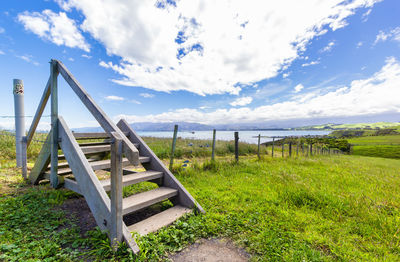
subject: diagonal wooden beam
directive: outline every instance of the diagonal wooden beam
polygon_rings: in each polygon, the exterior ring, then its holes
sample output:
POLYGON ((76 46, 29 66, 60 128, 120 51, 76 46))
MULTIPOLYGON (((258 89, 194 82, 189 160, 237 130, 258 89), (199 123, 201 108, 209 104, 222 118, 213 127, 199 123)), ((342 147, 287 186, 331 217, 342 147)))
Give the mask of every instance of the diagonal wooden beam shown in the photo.
POLYGON ((48 79, 45 89, 43 93, 39 104, 29 130, 28 133, 26 143, 28 144, 25 146, 29 147, 29 145, 32 139, 37 127, 44 110, 50 95, 50 90, 51 92, 50 86, 50 82, 51 78, 48 79))
POLYGON ((29 175, 29 180, 30 180, 32 184, 37 184, 40 180, 40 176, 44 173, 50 162, 51 150, 51 146, 50 141, 51 143, 52 132, 50 132, 47 137, 39 154, 34 166, 29 175))
POLYGON ((126 156, 133 165, 139 165, 139 153, 135 146, 131 142, 112 121, 105 113, 95 102, 93 99, 80 84, 64 65, 60 61, 56 60, 57 61, 58 67, 59 72, 77 95, 83 103, 96 119, 102 127, 107 133, 116 132, 121 136, 123 141, 124 147, 124 151, 126 156))

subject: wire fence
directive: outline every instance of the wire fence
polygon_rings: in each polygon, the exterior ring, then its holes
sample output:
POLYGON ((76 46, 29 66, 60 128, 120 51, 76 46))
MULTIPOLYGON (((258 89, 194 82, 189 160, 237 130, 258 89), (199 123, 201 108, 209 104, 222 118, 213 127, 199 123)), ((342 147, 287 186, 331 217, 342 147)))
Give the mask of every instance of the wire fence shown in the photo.
MULTIPOLYGON (((7 115, 1 115, 0 118, 32 118, 35 116, 31 115, 21 116, 7 115)), ((43 115, 40 117, 51 117, 51 115, 43 115)))

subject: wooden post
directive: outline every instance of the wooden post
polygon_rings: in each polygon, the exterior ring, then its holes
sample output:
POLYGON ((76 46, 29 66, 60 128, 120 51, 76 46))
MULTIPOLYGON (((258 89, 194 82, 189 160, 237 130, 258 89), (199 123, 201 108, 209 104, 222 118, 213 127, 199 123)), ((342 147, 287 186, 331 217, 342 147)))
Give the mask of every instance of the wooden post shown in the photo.
POLYGON ((212 151, 211 160, 214 161, 215 159, 215 152, 216 136, 216 129, 213 129, 213 138, 212 147, 212 151))
POLYGON ((122 194, 123 190, 122 179, 123 171, 122 167, 122 163, 123 141, 120 135, 116 132, 112 132, 111 135, 111 191, 110 195, 111 201, 111 217, 110 234, 111 244, 115 252, 118 248, 119 243, 123 240, 122 213, 122 194))
POLYGON ((293 156, 292 155, 292 143, 290 140, 289 145, 289 157, 293 156))
POLYGON ((258 159, 260 159, 260 140, 261 136, 259 133, 258 138, 258 149, 257 153, 258 155, 258 159))
POLYGON ((239 160, 239 132, 235 131, 234 133, 235 145, 235 159, 237 163, 239 160))
POLYGON ((273 137, 272 144, 272 150, 271 155, 273 159, 274 156, 274 145, 275 137, 273 137))
POLYGON ((299 154, 299 141, 297 141, 296 148, 296 155, 298 158, 299 154))
POLYGON ((170 163, 169 168, 171 171, 173 167, 174 155, 174 154, 176 143, 178 129, 178 125, 175 125, 174 128, 173 140, 172 145, 171 153, 170 158, 170 163))
POLYGON ((284 141, 282 138, 282 159, 284 156, 284 141))
POLYGON ((304 144, 302 141, 301 146, 302 154, 304 157, 304 144))
POLYGON ((314 155, 313 154, 313 147, 311 142, 310 144, 310 156, 314 155))
POLYGON ((57 77, 58 75, 57 64, 55 60, 51 60, 50 66, 51 82, 51 127, 52 131, 51 146, 51 166, 50 183, 53 188, 58 187, 58 133, 58 96, 57 77))

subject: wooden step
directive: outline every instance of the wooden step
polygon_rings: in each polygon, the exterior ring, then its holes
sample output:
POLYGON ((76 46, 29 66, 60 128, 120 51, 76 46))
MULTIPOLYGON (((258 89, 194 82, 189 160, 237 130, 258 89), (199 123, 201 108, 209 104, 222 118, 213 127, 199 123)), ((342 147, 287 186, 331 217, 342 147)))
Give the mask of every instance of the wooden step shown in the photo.
POLYGON ((179 193, 176 189, 165 187, 160 187, 149 191, 133 195, 129 197, 123 199, 123 209, 122 214, 125 215, 139 210, 157 203, 177 195, 179 193))
POLYGON ((177 205, 166 210, 141 221, 130 226, 127 227, 130 232, 135 232, 141 235, 145 235, 149 233, 154 232, 161 228, 169 225, 184 215, 192 212, 192 210, 183 206, 177 205))
MULTIPOLYGON (((111 160, 107 159, 107 160, 94 161, 90 162, 89 163, 93 170, 100 170, 107 169, 111 167, 111 160)), ((67 163, 63 163, 61 164, 59 165, 58 174, 59 175, 65 175, 73 173, 71 172, 73 171, 69 168, 65 168, 65 167, 69 165, 67 163), (61 165, 63 168, 60 168, 60 166, 61 165)), ((140 156, 139 159, 140 163, 145 163, 150 162, 150 157, 146 157, 140 156)), ((123 158, 122 163, 122 167, 131 165, 128 159, 127 158, 123 158)))
MULTIPOLYGON (((91 155, 101 153, 110 152, 111 149, 111 145, 110 144, 106 145, 108 144, 104 145, 95 145, 85 146, 81 147, 81 149, 85 155, 91 155)), ((65 156, 63 155, 58 155, 58 159, 65 159, 65 156)))
MULTIPOLYGON (((110 138, 110 135, 107 133, 103 132, 85 133, 73 132, 73 136, 74 136, 76 140, 91 139, 103 139, 110 138)), ((129 132, 123 132, 125 136, 129 136, 129 132)))
POLYGON ((78 143, 80 147, 86 146, 97 145, 110 145, 110 141, 111 143, 110 139, 107 139, 101 142, 92 142, 78 143))
MULTIPOLYGON (((111 148, 111 145, 108 143, 104 144, 100 143, 100 144, 93 143, 89 143, 86 145, 81 147, 82 150, 85 155, 92 155, 100 153, 110 152, 111 148)), ((65 159, 65 157, 62 153, 62 155, 58 155, 58 159, 65 159)), ((138 144, 134 144, 134 145, 137 149, 139 145, 138 144)))
MULTIPOLYGON (((163 176, 163 172, 149 170, 144 172, 139 172, 127 175, 122 176, 123 187, 127 186, 145 181, 149 181, 155 179, 161 178, 163 176)), ((100 181, 106 191, 110 191, 111 189, 111 180, 109 179, 105 179, 107 180, 102 180, 100 181)))

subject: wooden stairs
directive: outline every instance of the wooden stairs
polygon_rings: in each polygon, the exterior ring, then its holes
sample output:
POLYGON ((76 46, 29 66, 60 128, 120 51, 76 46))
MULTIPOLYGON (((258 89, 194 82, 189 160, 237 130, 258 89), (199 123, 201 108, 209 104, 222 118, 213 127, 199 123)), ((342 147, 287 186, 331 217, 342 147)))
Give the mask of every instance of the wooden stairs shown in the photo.
POLYGON ((115 125, 85 91, 60 61, 51 60, 51 75, 40 104, 27 136, 24 140, 27 147, 32 138, 31 134, 35 129, 48 99, 51 94, 52 118, 52 128, 28 177, 34 185, 44 180, 50 180, 51 185, 56 188, 63 187, 83 195, 99 227, 108 233, 113 247, 117 248, 119 242, 125 241, 135 254, 139 252, 139 248, 132 236, 133 232, 143 235, 153 232, 172 223, 184 215, 196 209, 200 212, 205 212, 202 208, 131 127, 125 120, 121 120, 115 125), (62 117, 57 114, 57 75, 60 73, 104 129, 105 133, 75 133, 70 130, 62 117), (173 206, 133 224, 125 223, 123 217, 128 216, 134 216, 139 211, 169 199, 173 206), (123 187, 144 182, 150 182, 155 184, 156 188, 148 191, 142 192, 123 198, 123 187), (99 181, 95 170, 104 170, 109 172, 110 177, 99 181), (141 171, 132 171, 132 165, 135 169, 141 171))

